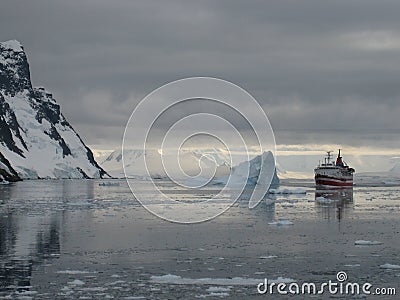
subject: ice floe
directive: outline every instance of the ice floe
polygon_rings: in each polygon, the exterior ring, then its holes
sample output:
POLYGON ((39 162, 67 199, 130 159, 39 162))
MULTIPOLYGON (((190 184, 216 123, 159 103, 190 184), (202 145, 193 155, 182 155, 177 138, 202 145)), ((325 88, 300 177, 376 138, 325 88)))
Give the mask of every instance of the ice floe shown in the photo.
POLYGON ((269 259, 276 258, 278 257, 274 255, 270 255, 268 256, 261 256, 260 259, 269 259))
POLYGON ((73 285, 83 285, 86 283, 78 279, 76 279, 70 282, 68 282, 68 284, 73 285))
POLYGON ((269 193, 272 194, 306 194, 306 190, 302 188, 298 188, 294 189, 282 188, 284 189, 269 189, 269 193))
MULTIPOLYGON (((155 276, 151 276, 150 280, 154 283, 166 284, 189 285, 213 285, 226 286, 224 285, 233 286, 249 286, 258 284, 264 281, 264 279, 246 278, 241 277, 225 278, 186 278, 179 276, 171 274, 165 274, 167 275, 155 276)), ((269 280, 269 282, 282 283, 280 282, 287 283, 294 282, 296 281, 290 278, 279 277, 274 280, 269 280)))
POLYGON ((62 271, 58 271, 55 273, 62 274, 73 275, 84 274, 88 274, 93 273, 93 272, 77 270, 60 270, 62 271))
POLYGON ((270 222, 269 221, 268 225, 283 226, 294 225, 294 223, 288 220, 283 219, 281 220, 270 222))
POLYGON ((329 204, 333 202, 335 202, 331 199, 327 198, 320 196, 321 197, 316 197, 316 199, 315 199, 318 203, 325 204, 329 204))
POLYGON ((230 291, 232 287, 226 287, 216 286, 212 286, 205 290, 208 292, 228 292, 230 291))
POLYGON ((382 245, 383 243, 379 241, 375 241, 363 240, 356 240, 355 243, 355 245, 367 246, 374 245, 382 245))
POLYGON ((348 264, 344 265, 344 267, 359 267, 362 265, 358 264, 348 264))
POLYGON ((387 269, 400 269, 400 265, 398 265, 386 263, 386 264, 380 266, 380 268, 387 269))

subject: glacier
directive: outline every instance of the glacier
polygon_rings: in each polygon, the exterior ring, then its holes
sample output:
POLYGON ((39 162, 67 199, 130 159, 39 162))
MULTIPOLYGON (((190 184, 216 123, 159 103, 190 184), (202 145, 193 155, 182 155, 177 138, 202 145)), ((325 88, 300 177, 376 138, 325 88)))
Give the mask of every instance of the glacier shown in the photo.
POLYGON ((48 179, 71 178, 95 178, 110 177, 96 162, 92 152, 85 144, 60 111, 60 107, 56 102, 51 93, 43 87, 33 87, 31 82, 29 64, 23 47, 18 41, 13 40, 0 43, 0 180, 15 181, 21 179, 48 179))

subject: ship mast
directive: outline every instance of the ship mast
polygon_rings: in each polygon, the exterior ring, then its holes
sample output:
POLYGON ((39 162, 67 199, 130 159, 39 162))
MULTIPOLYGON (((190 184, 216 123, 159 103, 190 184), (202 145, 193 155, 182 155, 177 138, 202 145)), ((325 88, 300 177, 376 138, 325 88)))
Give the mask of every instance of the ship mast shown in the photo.
POLYGON ((331 153, 333 151, 327 151, 327 164, 330 164, 330 160, 332 156, 331 153))

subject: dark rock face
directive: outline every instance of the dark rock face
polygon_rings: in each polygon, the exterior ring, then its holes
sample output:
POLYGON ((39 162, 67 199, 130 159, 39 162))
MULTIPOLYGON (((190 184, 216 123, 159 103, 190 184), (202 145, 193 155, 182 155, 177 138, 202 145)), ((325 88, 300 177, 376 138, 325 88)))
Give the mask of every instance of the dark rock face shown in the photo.
POLYGON ((31 83, 29 66, 27 58, 23 48, 19 42, 15 41, 0 42, 0 180, 16 180, 20 177, 25 178, 96 178, 109 176, 96 162, 91 151, 86 145, 61 113, 60 107, 56 102, 51 94, 43 88, 33 88, 31 83))
POLYGON ((22 156, 23 156, 22 149, 18 148, 15 143, 13 136, 16 136, 20 140, 22 145, 27 149, 25 144, 21 136, 20 131, 20 127, 13 111, 5 100, 2 94, 0 92, 0 140, 12 151, 22 156))
POLYGON ((13 95, 26 89, 28 90, 32 89, 29 66, 26 55, 20 43, 16 41, 9 41, 4 43, 0 43, 0 49, 3 63, 0 63, 0 89, 5 92, 13 95))
POLYGON ((21 180, 17 173, 11 166, 8 160, 0 153, 0 182, 5 181, 13 182, 21 180))

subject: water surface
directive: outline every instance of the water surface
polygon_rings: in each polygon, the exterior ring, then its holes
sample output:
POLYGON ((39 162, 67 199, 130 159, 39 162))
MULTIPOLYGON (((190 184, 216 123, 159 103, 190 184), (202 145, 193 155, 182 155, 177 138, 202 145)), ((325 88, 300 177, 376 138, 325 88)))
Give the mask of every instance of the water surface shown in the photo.
MULTIPOLYGON (((305 195, 271 195, 267 202, 276 201, 271 206, 263 202, 254 209, 249 209, 245 195, 226 212, 215 219, 200 224, 182 225, 164 221, 152 215, 137 202, 123 180, 117 181, 120 186, 100 186, 97 180, 20 181, 0 188, 0 297, 47 299, 111 299, 165 299, 228 298, 241 299, 267 297, 258 295, 255 282, 264 279, 289 278, 298 281, 324 282, 335 279, 337 271, 345 271, 353 282, 369 282, 377 286, 399 288, 400 270, 381 268, 385 263, 400 265, 400 187, 356 187, 352 193, 340 191, 336 192, 317 191, 307 184, 305 195), (355 240, 380 241, 381 245, 367 246, 355 246, 355 240), (276 226, 268 224, 279 219, 289 220, 294 225, 276 226), (198 280, 205 278, 214 279, 215 284, 198 280), (315 201, 323 196, 334 201, 315 201), (239 278, 240 284, 231 278, 239 278)), ((217 191, 219 187, 212 187, 200 192, 188 192, 176 188, 168 182, 161 182, 164 190, 178 199, 187 200, 203 199, 217 191)))

